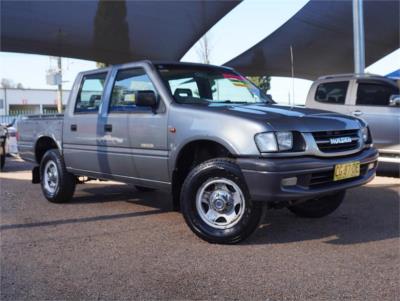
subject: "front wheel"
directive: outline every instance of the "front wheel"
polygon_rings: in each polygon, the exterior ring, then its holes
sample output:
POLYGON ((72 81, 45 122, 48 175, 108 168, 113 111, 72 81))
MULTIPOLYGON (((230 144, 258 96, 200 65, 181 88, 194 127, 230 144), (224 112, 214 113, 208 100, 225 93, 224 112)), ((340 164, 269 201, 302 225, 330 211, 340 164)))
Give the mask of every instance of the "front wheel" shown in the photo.
POLYGON ((75 189, 76 181, 75 177, 71 173, 67 172, 63 159, 58 150, 53 149, 46 152, 42 159, 40 166, 41 185, 43 193, 47 200, 51 202, 57 203, 61 203, 70 201, 73 195, 75 189))
POLYGON ((318 218, 323 217, 328 215, 337 209, 341 204, 345 196, 345 191, 341 191, 335 194, 309 200, 299 204, 288 207, 288 209, 296 215, 301 217, 314 218, 318 218))
POLYGON ((230 244, 240 242, 249 236, 257 227, 260 221, 262 214, 262 207, 259 203, 255 203, 251 201, 246 184, 239 168, 234 162, 228 159, 212 159, 201 164, 194 168, 189 174, 184 182, 181 195, 181 209, 186 222, 191 229, 196 235, 205 240, 212 243, 219 243, 230 244))

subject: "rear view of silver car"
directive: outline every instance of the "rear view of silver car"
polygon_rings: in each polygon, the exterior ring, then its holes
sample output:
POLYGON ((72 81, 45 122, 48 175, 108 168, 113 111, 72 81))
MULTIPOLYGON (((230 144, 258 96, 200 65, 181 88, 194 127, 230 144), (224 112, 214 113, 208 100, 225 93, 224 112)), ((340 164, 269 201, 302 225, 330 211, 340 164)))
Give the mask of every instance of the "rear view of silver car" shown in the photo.
POLYGON ((355 116, 364 120, 368 123, 374 140, 374 144, 378 149, 380 154, 378 172, 385 175, 400 176, 400 99, 399 84, 395 81, 381 76, 371 75, 360 75, 346 74, 340 75, 324 76, 315 81, 311 87, 307 97, 306 106, 310 108, 315 108, 327 110, 355 116))

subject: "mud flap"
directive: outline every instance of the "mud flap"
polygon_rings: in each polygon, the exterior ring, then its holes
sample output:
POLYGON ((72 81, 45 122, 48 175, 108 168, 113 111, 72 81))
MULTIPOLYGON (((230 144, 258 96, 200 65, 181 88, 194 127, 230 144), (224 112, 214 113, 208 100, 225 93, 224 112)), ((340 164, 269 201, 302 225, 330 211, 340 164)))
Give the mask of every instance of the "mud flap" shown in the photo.
POLYGON ((32 182, 33 184, 37 184, 40 183, 40 173, 39 166, 35 166, 32 170, 32 182))

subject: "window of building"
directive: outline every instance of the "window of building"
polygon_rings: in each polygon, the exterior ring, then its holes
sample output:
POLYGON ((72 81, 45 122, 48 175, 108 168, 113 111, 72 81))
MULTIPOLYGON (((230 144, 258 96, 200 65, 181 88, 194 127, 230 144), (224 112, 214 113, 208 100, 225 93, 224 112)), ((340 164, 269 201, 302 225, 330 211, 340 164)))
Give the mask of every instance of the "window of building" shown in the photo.
POLYGON ((75 112, 80 113, 97 113, 99 109, 101 102, 107 73, 102 73, 86 75, 82 78, 81 86, 77 98, 75 108, 75 112))
POLYGON ((153 84, 143 68, 135 68, 133 69, 120 70, 117 74, 115 82, 112 91, 110 106, 109 111, 112 112, 121 112, 144 111, 151 111, 151 108, 143 107, 136 107, 136 92, 141 91, 152 91, 156 92, 153 84))
POLYGON ((367 82, 363 83, 358 83, 358 87, 356 104, 359 105, 382 106, 388 106, 389 102, 390 96, 394 94, 400 94, 399 88, 386 84, 374 83, 370 83, 367 82))
POLYGON ((319 102, 333 104, 343 104, 345 103, 346 95, 348 87, 349 82, 347 81, 344 81, 340 82, 331 82, 320 84, 317 89, 315 96, 315 100, 319 102))

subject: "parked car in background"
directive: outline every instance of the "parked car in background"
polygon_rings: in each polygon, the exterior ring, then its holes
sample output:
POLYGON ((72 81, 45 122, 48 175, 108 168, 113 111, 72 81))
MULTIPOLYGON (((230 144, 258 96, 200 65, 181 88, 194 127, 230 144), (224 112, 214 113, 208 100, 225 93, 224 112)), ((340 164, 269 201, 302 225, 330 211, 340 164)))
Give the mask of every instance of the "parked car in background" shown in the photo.
POLYGON ((13 122, 7 125, 8 124, 0 124, 0 170, 4 170, 3 169, 5 165, 6 156, 9 154, 15 154, 18 152, 17 147, 17 131, 13 126, 15 122, 15 119, 13 122))
POLYGON ((6 142, 7 133, 7 129, 5 125, 0 125, 0 170, 3 170, 5 164, 6 154, 5 146, 6 142))
POLYGON ((367 126, 363 121, 346 115, 298 107, 294 108, 276 105, 266 95, 243 76, 229 68, 207 65, 183 63, 155 63, 143 61, 80 73, 73 87, 65 114, 52 116, 31 116, 19 122, 19 149, 21 157, 36 164, 33 170, 33 183, 41 183, 43 194, 49 201, 58 203, 71 201, 79 176, 134 183, 139 190, 160 189, 171 192, 175 209, 180 207, 188 225, 196 235, 210 242, 223 243, 236 243, 246 238, 257 228, 264 208, 287 208, 297 215, 304 217, 323 217, 334 211, 342 203, 347 189, 365 184, 374 178, 378 153, 373 147, 367 126))
POLYGON ((379 149, 379 161, 378 172, 384 174, 396 176, 400 176, 400 98, 399 85, 397 81, 382 76, 366 74, 365 75, 346 74, 342 75, 333 75, 321 77, 313 83, 309 91, 306 102, 306 107, 320 109, 337 112, 357 117, 366 121, 370 128, 374 142, 375 147, 379 149))
POLYGON ((18 153, 18 144, 17 139, 18 133, 16 128, 12 126, 11 126, 7 128, 7 136, 5 148, 6 150, 6 154, 11 155, 17 155, 18 153))

